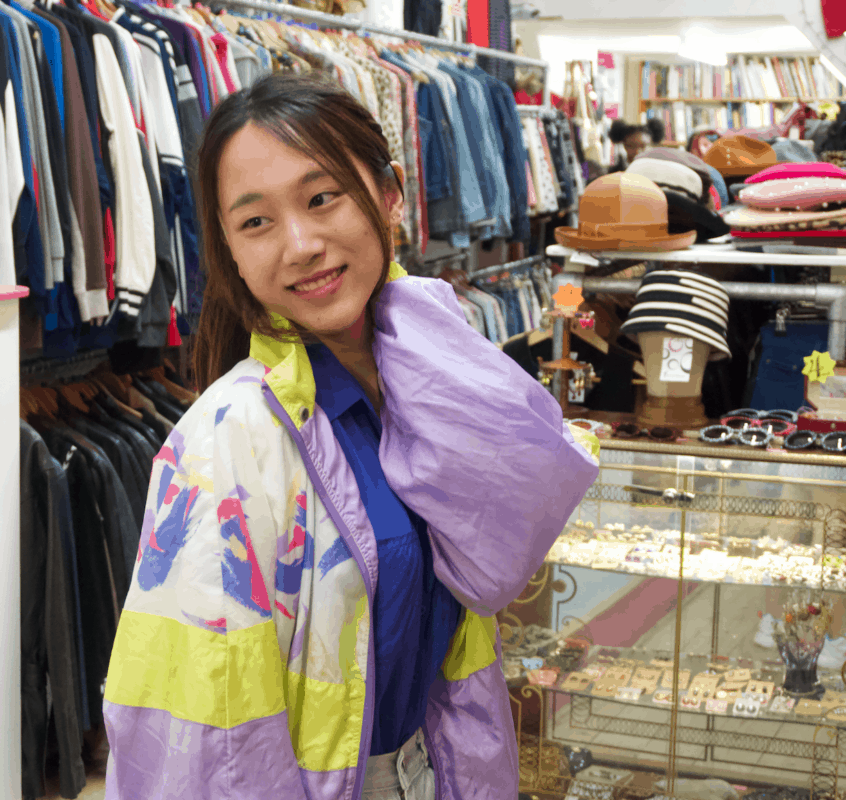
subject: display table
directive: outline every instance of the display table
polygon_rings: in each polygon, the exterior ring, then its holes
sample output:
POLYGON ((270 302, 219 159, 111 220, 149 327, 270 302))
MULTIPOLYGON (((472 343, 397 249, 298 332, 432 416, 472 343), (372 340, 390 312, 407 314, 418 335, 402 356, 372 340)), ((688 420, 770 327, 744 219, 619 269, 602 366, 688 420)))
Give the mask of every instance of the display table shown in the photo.
MULTIPOLYGON (((689 441, 665 444, 608 439, 601 441, 600 472, 522 598, 499 614, 504 666, 519 735, 536 732, 541 741, 588 747, 602 764, 645 768, 687 777, 708 776, 743 782, 746 766, 760 762, 762 768, 748 780, 821 789, 836 764, 846 760, 846 711, 846 685, 837 670, 818 670, 822 697, 801 698, 791 705, 778 698, 786 672, 777 647, 761 648, 752 642, 765 602, 785 602, 796 593, 843 608, 846 586, 846 458, 821 454, 813 464, 782 451, 763 453, 752 448, 725 449, 689 441), (692 677, 705 672, 723 676, 730 670, 749 670, 737 695, 719 695, 726 680, 718 680, 707 700, 688 708, 692 677), (522 623, 519 602, 531 603, 550 591, 541 632, 522 623), (770 684, 767 700, 750 714, 734 705, 761 680, 770 684), (630 673, 610 690, 596 688, 606 669, 622 666, 630 673), (632 683, 639 670, 657 670, 646 690, 632 683), (669 702, 674 669, 678 671, 679 700, 674 709, 669 702), (602 592, 605 575, 614 589, 602 592)), ((521 790, 534 791, 554 780, 535 762, 521 790)))

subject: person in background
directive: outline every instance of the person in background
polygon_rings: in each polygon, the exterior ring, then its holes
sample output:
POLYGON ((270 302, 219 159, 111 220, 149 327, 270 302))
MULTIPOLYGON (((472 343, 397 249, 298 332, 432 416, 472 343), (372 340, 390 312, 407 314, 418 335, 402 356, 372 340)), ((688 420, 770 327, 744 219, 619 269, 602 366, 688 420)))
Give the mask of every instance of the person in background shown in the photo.
POLYGON ((666 132, 664 124, 658 118, 654 118, 647 120, 646 126, 653 145, 657 146, 662 144, 665 140, 666 132))
POLYGON ((624 152, 620 153, 616 162, 609 172, 623 171, 640 153, 661 142, 664 137, 664 125, 658 120, 650 120, 644 125, 632 125, 622 120, 614 120, 609 131, 609 137, 612 143, 622 146, 624 152))

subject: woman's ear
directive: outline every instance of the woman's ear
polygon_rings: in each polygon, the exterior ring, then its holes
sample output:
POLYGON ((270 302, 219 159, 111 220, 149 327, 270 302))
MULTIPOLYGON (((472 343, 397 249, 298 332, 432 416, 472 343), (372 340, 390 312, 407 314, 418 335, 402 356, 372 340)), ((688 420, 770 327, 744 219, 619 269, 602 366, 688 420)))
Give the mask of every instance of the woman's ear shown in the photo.
POLYGON ((385 194, 385 199, 391 225, 394 226, 401 224, 403 218, 404 206, 403 194, 405 177, 403 167, 396 161, 390 161, 397 183, 393 186, 389 186, 385 194))

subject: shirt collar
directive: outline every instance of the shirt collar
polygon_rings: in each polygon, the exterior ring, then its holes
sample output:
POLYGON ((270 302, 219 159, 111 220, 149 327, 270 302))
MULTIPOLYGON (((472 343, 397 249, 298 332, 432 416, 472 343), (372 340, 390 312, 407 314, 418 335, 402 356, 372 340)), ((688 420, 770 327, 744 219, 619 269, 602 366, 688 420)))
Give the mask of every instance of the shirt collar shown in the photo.
POLYGON ((332 422, 336 420, 360 400, 364 401, 369 410, 373 409, 361 385, 338 360, 328 347, 321 343, 307 345, 306 349, 310 359, 316 387, 316 402, 332 422))

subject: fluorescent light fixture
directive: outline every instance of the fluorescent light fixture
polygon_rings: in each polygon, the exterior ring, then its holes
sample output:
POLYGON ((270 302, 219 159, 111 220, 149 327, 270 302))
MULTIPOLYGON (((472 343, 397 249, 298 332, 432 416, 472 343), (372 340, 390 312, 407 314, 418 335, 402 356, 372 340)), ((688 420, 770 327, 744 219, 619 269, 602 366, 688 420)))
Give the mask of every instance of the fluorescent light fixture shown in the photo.
POLYGON ((717 66, 725 66, 727 62, 727 54, 724 48, 719 47, 720 38, 704 28, 694 26, 687 29, 682 35, 677 53, 684 58, 703 62, 717 66))

